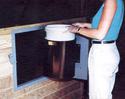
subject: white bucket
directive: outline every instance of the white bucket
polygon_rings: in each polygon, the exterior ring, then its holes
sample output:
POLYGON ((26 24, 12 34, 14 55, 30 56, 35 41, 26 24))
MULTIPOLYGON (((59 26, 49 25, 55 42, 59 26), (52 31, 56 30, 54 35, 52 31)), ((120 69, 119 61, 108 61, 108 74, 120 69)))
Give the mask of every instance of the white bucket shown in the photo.
POLYGON ((68 31, 68 26, 69 26, 71 25, 59 24, 51 24, 53 25, 48 25, 45 27, 46 35, 45 39, 55 41, 70 41, 75 39, 75 34, 68 31))

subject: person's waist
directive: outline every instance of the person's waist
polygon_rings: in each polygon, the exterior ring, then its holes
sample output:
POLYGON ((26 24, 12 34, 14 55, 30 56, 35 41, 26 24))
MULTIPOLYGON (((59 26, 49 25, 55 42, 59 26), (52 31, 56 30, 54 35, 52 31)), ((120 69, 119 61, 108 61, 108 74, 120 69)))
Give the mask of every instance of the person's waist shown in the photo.
POLYGON ((104 40, 98 41, 100 40, 92 40, 91 43, 94 44, 109 44, 117 42, 115 41, 117 40, 112 40, 108 41, 104 40))

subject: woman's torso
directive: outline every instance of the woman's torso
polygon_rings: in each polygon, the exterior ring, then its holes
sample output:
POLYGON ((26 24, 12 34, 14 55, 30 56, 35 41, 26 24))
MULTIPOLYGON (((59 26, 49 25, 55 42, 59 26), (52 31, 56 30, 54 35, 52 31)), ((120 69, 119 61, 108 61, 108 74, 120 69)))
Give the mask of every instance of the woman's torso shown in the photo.
MULTIPOLYGON (((107 41, 116 40, 117 40, 121 26, 123 21, 124 11, 124 4, 122 0, 117 0, 117 9, 114 17, 108 32, 104 38, 103 40, 107 41)), ((100 8, 96 14, 93 18, 92 23, 92 28, 97 28, 100 20, 101 19, 101 15, 103 10, 104 4, 100 7, 100 8)))

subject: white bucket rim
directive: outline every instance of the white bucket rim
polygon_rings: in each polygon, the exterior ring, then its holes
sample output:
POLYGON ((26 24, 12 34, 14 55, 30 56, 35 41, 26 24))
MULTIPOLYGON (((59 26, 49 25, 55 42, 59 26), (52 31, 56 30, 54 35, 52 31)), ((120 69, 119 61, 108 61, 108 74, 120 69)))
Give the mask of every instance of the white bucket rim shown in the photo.
POLYGON ((56 28, 54 27, 58 28, 56 27, 62 27, 60 28, 65 27, 71 26, 72 25, 64 24, 50 24, 45 27, 47 28, 56 28))

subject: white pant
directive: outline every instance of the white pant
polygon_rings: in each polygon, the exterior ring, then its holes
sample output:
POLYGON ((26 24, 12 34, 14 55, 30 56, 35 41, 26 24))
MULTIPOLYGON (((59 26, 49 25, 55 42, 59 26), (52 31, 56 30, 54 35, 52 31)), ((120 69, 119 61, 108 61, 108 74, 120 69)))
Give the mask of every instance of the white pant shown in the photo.
POLYGON ((112 99, 112 92, 114 85, 116 72, 118 71, 118 67, 119 61, 120 60, 119 53, 118 51, 115 43, 111 43, 109 44, 92 44, 92 46, 90 50, 89 57, 88 65, 89 67, 89 99, 112 99))

